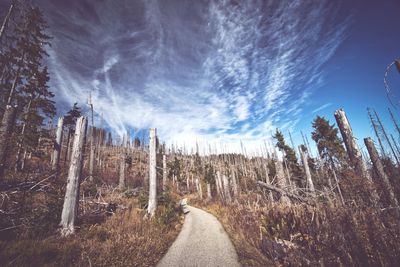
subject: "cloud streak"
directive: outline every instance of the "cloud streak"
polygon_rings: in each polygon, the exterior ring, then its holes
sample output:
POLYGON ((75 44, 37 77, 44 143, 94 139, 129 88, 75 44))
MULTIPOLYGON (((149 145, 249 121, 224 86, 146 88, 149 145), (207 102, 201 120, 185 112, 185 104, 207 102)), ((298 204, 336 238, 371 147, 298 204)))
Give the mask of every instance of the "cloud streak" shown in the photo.
POLYGON ((46 10, 54 39, 49 61, 50 70, 53 75, 51 83, 57 94, 57 101, 64 110, 76 101, 84 104, 90 89, 99 125, 101 116, 104 124, 120 135, 130 128, 139 129, 157 127, 161 139, 170 144, 180 143, 189 146, 197 142, 226 144, 226 150, 240 150, 240 140, 255 149, 262 145, 261 140, 270 139, 271 133, 276 127, 293 128, 300 119, 300 115, 309 97, 320 85, 324 75, 323 66, 328 62, 344 39, 348 21, 337 23, 338 4, 331 1, 201 1, 125 1, 120 6, 111 1, 73 1, 68 6, 59 1, 39 1, 46 10))

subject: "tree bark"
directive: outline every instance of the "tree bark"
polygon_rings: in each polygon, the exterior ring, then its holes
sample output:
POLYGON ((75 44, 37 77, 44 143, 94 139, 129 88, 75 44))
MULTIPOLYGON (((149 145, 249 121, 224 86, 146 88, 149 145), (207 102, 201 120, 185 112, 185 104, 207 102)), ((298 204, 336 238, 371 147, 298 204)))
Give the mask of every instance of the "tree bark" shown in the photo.
POLYGON ((84 151, 85 143, 86 139, 87 121, 86 117, 79 117, 76 123, 76 127, 74 141, 72 151, 72 156, 69 168, 66 191, 65 196, 61 218, 60 226, 62 227, 61 232, 62 236, 67 236, 74 233, 75 229, 75 220, 77 215, 79 202, 80 177, 81 175, 84 151))
POLYGON ((167 190, 166 189, 167 183, 167 163, 166 156, 167 155, 163 154, 163 191, 167 190))
POLYGON ((16 112, 16 107, 10 106, 12 105, 7 105, 4 113, 0 127, 0 178, 3 178, 6 162, 8 151, 8 149, 10 142, 11 133, 15 122, 16 112))
POLYGON ((211 187, 210 183, 207 183, 207 199, 210 200, 212 199, 211 191, 211 187))
POLYGON ((351 165, 353 166, 357 174, 362 177, 369 178, 366 169, 366 167, 363 161, 361 153, 357 144, 353 136, 352 130, 348 120, 345 113, 343 109, 338 109, 340 110, 335 111, 334 115, 336 120, 345 144, 347 152, 349 156, 351 165))
POLYGON ((223 183, 224 192, 225 198, 228 203, 231 203, 232 199, 230 193, 230 187, 228 177, 226 175, 222 175, 223 183))
POLYGON ((398 217, 400 213, 398 209, 399 204, 394 194, 392 187, 386 174, 382 163, 379 158, 379 156, 375 146, 371 138, 364 138, 364 142, 366 146, 371 160, 374 168, 378 176, 379 180, 379 182, 389 199, 389 200, 392 203, 390 204, 397 208, 395 209, 398 217))
POLYGON ((6 16, 4 20, 0 29, 0 42, 2 38, 8 23, 12 13, 15 6, 15 0, 13 0, 10 6, 6 16))
POLYGON ((303 165, 303 166, 306 176, 308 188, 310 191, 314 193, 315 191, 314 185, 309 167, 308 162, 308 157, 307 153, 302 150, 301 146, 298 147, 299 152, 303 165))
POLYGON ((120 161, 119 176, 119 189, 121 190, 125 188, 125 176, 126 158, 126 154, 124 150, 123 149, 120 161))
POLYGON ((281 200, 283 203, 290 204, 290 201, 286 194, 286 193, 285 189, 287 188, 287 184, 284 173, 282 162, 277 159, 276 158, 275 165, 276 173, 278 186, 282 189, 283 189, 281 195, 281 200))
POLYGON ((64 118, 62 117, 61 116, 58 120, 56 136, 56 138, 54 142, 53 159, 52 166, 52 170, 57 171, 59 167, 59 162, 61 153, 61 149, 63 134, 63 124, 64 118))
POLYGON ((156 129, 151 127, 150 132, 149 153, 149 193, 148 214, 152 217, 153 217, 155 213, 155 211, 157 207, 157 190, 156 157, 156 129))

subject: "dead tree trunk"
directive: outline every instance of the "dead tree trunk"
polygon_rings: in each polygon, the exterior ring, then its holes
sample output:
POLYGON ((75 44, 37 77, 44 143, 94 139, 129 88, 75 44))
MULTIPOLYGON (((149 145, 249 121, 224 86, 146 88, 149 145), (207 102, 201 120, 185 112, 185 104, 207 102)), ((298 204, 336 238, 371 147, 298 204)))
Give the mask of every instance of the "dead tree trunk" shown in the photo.
POLYGON ((286 181, 282 163, 278 160, 275 161, 275 165, 277 180, 278 185, 282 190, 283 188, 283 192, 281 195, 281 200, 283 203, 290 204, 290 201, 285 192, 286 192, 287 188, 287 183, 286 181))
POLYGON ((315 190, 308 163, 308 156, 306 152, 302 150, 301 146, 298 147, 299 152, 303 165, 306 176, 308 187, 309 190, 314 193, 315 191, 315 190))
POLYGON ((383 124, 380 119, 376 111, 374 109, 374 113, 378 122, 380 126, 380 128, 390 148, 398 166, 400 166, 400 162, 398 157, 397 156, 393 147, 387 134, 383 124))
POLYGON ((235 172, 232 168, 231 172, 232 174, 232 179, 233 193, 235 198, 237 198, 239 195, 239 190, 238 181, 237 181, 235 172))
POLYGON ((11 134, 15 121, 16 111, 16 107, 10 106, 12 105, 7 105, 4 113, 0 127, 0 178, 3 178, 6 162, 8 152, 8 148, 10 143, 10 138, 11 134))
POLYGON ((89 164, 89 181, 93 181, 93 175, 95 156, 95 135, 96 127, 95 129, 92 125, 90 132, 90 147, 89 164))
POLYGON ((166 189, 167 183, 167 163, 166 156, 167 155, 163 154, 163 191, 167 190, 166 189))
POLYGON ((384 173, 384 168, 382 162, 380 161, 378 153, 374 144, 371 138, 364 138, 364 142, 366 146, 371 160, 374 168, 378 176, 379 180, 379 182, 384 190, 386 195, 388 196, 390 202, 395 208, 398 217, 400 213, 398 209, 398 202, 395 196, 388 178, 385 172, 384 173))
POLYGON ((62 236, 66 236, 74 233, 74 229, 75 219, 77 215, 79 200, 80 177, 81 175, 84 151, 85 144, 86 138, 87 120, 84 116, 77 119, 74 141, 72 151, 72 156, 71 160, 68 174, 67 185, 63 207, 61 218, 60 226, 62 227, 61 232, 62 236))
POLYGON ((15 6, 15 0, 12 1, 6 16, 4 20, 0 29, 0 40, 1 40, 6 28, 12 13, 15 6))
POLYGON ((225 198, 228 203, 231 203, 232 199, 230 193, 230 187, 228 177, 226 175, 222 175, 223 181, 223 185, 225 198))
POLYGON ((151 127, 150 132, 149 153, 149 194, 148 213, 150 217, 154 216, 155 211, 157 207, 157 193, 156 160, 156 129, 151 127))
POLYGON ((202 191, 201 184, 198 178, 197 177, 195 181, 196 185, 196 188, 200 199, 202 199, 202 191))
POLYGON ((207 199, 210 200, 212 199, 211 191, 211 187, 210 183, 205 184, 207 185, 207 199))
POLYGON ((61 116, 58 120, 57 128, 56 137, 54 144, 53 156, 52 169, 53 170, 57 171, 59 167, 59 163, 61 152, 62 141, 63 135, 63 126, 64 118, 62 117, 61 116))
POLYGON ((123 148, 122 153, 120 160, 119 177, 119 189, 122 190, 125 188, 125 176, 126 158, 126 154, 124 149, 123 148))
POLYGON ((334 115, 336 120, 345 144, 347 152, 349 156, 351 165, 353 166, 357 174, 363 177, 368 178, 366 167, 363 161, 361 153, 355 140, 353 136, 352 130, 348 120, 345 113, 343 109, 338 109, 340 110, 335 111, 334 115))

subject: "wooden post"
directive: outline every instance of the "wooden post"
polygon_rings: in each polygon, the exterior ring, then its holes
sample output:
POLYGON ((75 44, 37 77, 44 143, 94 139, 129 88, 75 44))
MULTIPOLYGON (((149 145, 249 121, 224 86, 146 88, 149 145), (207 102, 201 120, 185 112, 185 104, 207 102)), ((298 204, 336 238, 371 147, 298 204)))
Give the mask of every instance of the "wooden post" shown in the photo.
POLYGON ((167 190, 166 189, 167 183, 167 163, 166 156, 167 155, 163 154, 163 191, 167 190))
POLYGON ((16 107, 10 106, 12 105, 7 105, 4 113, 3 116, 0 127, 0 178, 3 178, 6 162, 8 152, 8 148, 10 143, 10 138, 12 130, 14 125, 16 113, 16 107))
POLYGON ((53 159, 52 166, 52 170, 58 170, 59 166, 59 162, 61 153, 61 149, 63 134, 63 122, 64 118, 62 117, 61 116, 58 120, 56 135, 56 138, 54 144, 53 159))
POLYGON ((306 175, 307 182, 309 190, 313 193, 315 192, 315 190, 308 163, 308 156, 306 152, 302 150, 301 146, 298 146, 299 153, 302 161, 304 170, 306 175))
POLYGON ((371 138, 364 138, 364 142, 366 146, 371 160, 374 168, 377 174, 379 179, 379 183, 381 184, 391 203, 395 208, 397 215, 398 216, 399 216, 399 212, 398 207, 399 205, 397 200, 395 196, 388 178, 385 172, 384 173, 384 168, 382 162, 380 161, 378 153, 374 144, 371 138))
POLYGON ((156 128, 151 128, 150 131, 149 152, 149 194, 148 213, 150 217, 154 216, 155 211, 157 207, 157 190, 156 157, 156 128))
POLYGON ((63 207, 61 218, 60 226, 62 227, 61 232, 62 236, 66 236, 74 233, 74 229, 75 219, 77 215, 78 208, 79 202, 79 196, 80 178, 82 169, 83 157, 84 153, 85 139, 87 127, 87 120, 84 116, 77 119, 74 141, 72 151, 72 155, 68 174, 67 185, 63 207))
POLYGON ((343 109, 340 109, 335 111, 334 115, 336 120, 345 144, 347 152, 349 156, 351 165, 353 166, 357 174, 362 177, 368 178, 366 167, 363 161, 361 153, 355 140, 353 136, 352 130, 348 120, 345 113, 343 109))

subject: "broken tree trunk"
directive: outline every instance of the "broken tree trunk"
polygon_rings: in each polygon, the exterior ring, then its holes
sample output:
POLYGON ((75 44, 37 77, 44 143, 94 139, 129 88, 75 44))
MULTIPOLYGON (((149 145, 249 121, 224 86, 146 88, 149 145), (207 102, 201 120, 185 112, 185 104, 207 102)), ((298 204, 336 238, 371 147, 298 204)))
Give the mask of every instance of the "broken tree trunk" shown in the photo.
POLYGON ((90 147, 89 164, 89 181, 93 181, 93 175, 95 156, 95 143, 94 145, 95 139, 95 134, 96 128, 95 128, 92 126, 90 130, 90 147))
POLYGON ((196 185, 196 188, 200 199, 202 199, 202 189, 201 184, 198 178, 197 177, 195 181, 196 185))
POLYGON ((167 183, 167 165, 166 156, 167 155, 163 154, 163 191, 167 190, 166 189, 167 183))
POLYGON ((366 146, 371 160, 374 168, 378 176, 379 180, 379 182, 384 190, 390 202, 390 204, 397 208, 395 209, 398 217, 400 213, 398 209, 397 209, 399 205, 397 200, 394 194, 392 187, 386 174, 382 163, 379 158, 379 156, 375 146, 371 138, 364 138, 364 142, 366 146))
POLYGON ((361 153, 357 144, 353 136, 352 130, 348 120, 345 113, 343 109, 338 109, 340 110, 335 111, 334 115, 341 133, 344 142, 346 147, 347 152, 349 156, 351 165, 353 166, 357 174, 362 177, 369 178, 367 174, 366 167, 363 161, 361 153))
POLYGON ((119 177, 119 186, 118 186, 120 190, 124 189, 125 187, 125 176, 126 158, 126 154, 124 149, 123 148, 122 154, 120 160, 119 177))
POLYGON ((52 170, 58 170, 59 166, 59 162, 61 153, 61 149, 63 134, 63 126, 64 118, 62 117, 61 116, 58 120, 56 135, 56 138, 54 142, 53 159, 52 166, 52 170))
POLYGON ((205 184, 207 185, 207 199, 210 200, 212 199, 211 191, 211 187, 210 183, 205 184))
POLYGON ((149 197, 148 210, 147 210, 150 217, 154 216, 155 211, 157 207, 157 194, 156 161, 156 129, 151 127, 150 131, 149 152, 149 197))
POLYGON ((257 184, 263 187, 272 191, 274 191, 280 194, 282 198, 283 197, 287 198, 289 197, 295 200, 298 200, 304 202, 309 203, 309 200, 298 195, 287 191, 282 189, 268 184, 261 181, 257 181, 257 184))
POLYGON ((230 187, 228 177, 226 175, 222 175, 223 183, 224 192, 225 198, 228 203, 231 203, 232 199, 230 193, 230 187))
POLYGON ((281 201, 284 203, 290 204, 290 201, 288 197, 287 196, 286 191, 283 190, 287 188, 287 185, 284 173, 282 162, 281 162, 278 160, 276 160, 275 163, 276 174, 278 186, 282 189, 281 196, 281 201))
POLYGON ((0 179, 3 176, 5 168, 8 150, 8 147, 10 143, 10 138, 11 134, 15 121, 16 111, 16 107, 10 106, 12 105, 7 105, 4 113, 3 116, 0 128, 0 179))
POLYGON ((238 183, 236 179, 236 175, 234 170, 232 169, 231 168, 232 178, 232 184, 234 197, 237 198, 239 195, 239 188, 238 183))
POLYGON ((302 150, 301 146, 298 147, 299 152, 303 165, 306 176, 308 188, 313 194, 315 191, 314 184, 312 179, 311 174, 308 163, 308 156, 306 152, 302 150))
POLYGON ((79 117, 76 123, 76 127, 71 160, 68 175, 67 184, 60 225, 62 227, 61 232, 62 236, 67 236, 74 233, 74 229, 75 219, 77 215, 79 200, 79 195, 80 179, 82 168, 83 158, 84 152, 85 140, 87 125, 87 119, 84 117, 79 117))

